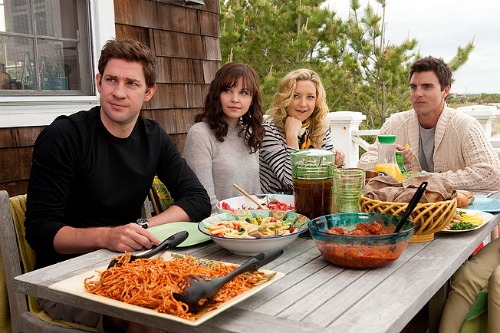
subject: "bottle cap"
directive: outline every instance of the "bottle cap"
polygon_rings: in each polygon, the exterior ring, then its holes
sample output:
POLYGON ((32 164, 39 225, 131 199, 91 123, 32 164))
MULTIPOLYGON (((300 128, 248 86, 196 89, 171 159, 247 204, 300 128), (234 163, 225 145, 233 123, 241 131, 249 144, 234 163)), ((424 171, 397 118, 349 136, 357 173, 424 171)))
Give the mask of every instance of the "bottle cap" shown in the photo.
POLYGON ((396 139, 396 135, 378 135, 378 141, 381 143, 395 143, 396 139))

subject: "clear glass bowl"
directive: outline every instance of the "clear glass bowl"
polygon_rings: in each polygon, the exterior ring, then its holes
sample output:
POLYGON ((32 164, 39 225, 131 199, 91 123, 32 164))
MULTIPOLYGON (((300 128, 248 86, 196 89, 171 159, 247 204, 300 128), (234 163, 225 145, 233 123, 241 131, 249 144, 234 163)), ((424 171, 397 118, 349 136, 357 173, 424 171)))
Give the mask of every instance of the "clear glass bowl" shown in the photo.
POLYGON ((383 229, 392 232, 400 221, 400 217, 388 214, 372 213, 343 213, 339 214, 332 214, 326 215, 310 220, 308 224, 310 233, 325 260, 339 266, 353 268, 371 268, 385 266, 398 258, 406 247, 413 234, 414 228, 414 224, 408 219, 404 224, 400 232, 396 234, 392 233, 377 235, 356 235, 334 234, 330 232, 333 228, 341 228, 344 232, 354 230, 360 223, 370 224, 373 222, 378 222, 382 225, 383 229))

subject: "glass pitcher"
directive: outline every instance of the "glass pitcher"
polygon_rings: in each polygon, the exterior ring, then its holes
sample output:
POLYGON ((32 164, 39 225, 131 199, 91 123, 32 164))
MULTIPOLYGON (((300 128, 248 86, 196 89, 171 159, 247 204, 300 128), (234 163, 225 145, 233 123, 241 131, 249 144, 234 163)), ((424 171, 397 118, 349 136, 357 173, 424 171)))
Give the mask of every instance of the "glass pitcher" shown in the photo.
POLYGON ((296 151, 291 154, 292 175, 293 179, 295 208, 296 212, 306 216, 311 219, 320 216, 331 214, 333 209, 333 174, 335 157, 335 153, 331 151, 319 149, 308 149, 296 151))

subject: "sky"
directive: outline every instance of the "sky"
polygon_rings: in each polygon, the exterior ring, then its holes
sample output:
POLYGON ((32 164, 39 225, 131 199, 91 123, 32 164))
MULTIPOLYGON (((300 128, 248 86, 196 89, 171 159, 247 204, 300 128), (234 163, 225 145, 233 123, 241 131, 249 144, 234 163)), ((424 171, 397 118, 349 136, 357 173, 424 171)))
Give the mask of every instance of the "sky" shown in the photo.
MULTIPOLYGON (((446 61, 451 60, 456 53, 459 46, 463 47, 470 41, 474 40, 475 47, 466 63, 454 73, 451 93, 495 93, 500 94, 500 0, 477 0, 473 1, 457 0, 386 0, 386 23, 387 41, 397 45, 407 38, 415 38, 418 42, 417 48, 422 56, 432 56, 441 58, 446 61)), ((336 12, 338 17, 346 20, 349 14, 350 0, 327 0, 327 7, 336 12)), ((365 8, 368 3, 374 8, 376 13, 382 15, 381 6, 374 0, 360 0, 361 9, 365 8)))

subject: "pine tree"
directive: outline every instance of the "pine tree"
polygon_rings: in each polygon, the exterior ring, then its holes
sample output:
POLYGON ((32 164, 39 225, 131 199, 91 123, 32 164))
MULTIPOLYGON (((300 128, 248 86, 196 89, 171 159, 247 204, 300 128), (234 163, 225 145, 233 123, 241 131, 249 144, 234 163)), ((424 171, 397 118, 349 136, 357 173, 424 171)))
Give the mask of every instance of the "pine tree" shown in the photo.
MULTIPOLYGON (((287 72, 301 67, 314 69, 321 76, 327 95, 328 104, 331 111, 342 110, 360 111, 367 116, 366 128, 379 128, 390 114, 411 108, 409 101, 409 65, 421 56, 416 49, 418 43, 416 39, 408 39, 397 45, 385 41, 385 14, 386 0, 376 0, 383 10, 379 16, 369 4, 362 10, 358 0, 351 0, 351 13, 346 21, 339 19, 335 12, 323 7, 325 0, 229 0, 225 1, 221 0, 221 36, 220 43, 223 63, 231 61, 242 61, 251 64, 260 76, 265 107, 268 107, 278 83, 287 72)), ((456 56, 448 62, 453 71, 461 67, 467 60, 474 47, 472 40, 464 47, 458 47, 456 56)))

